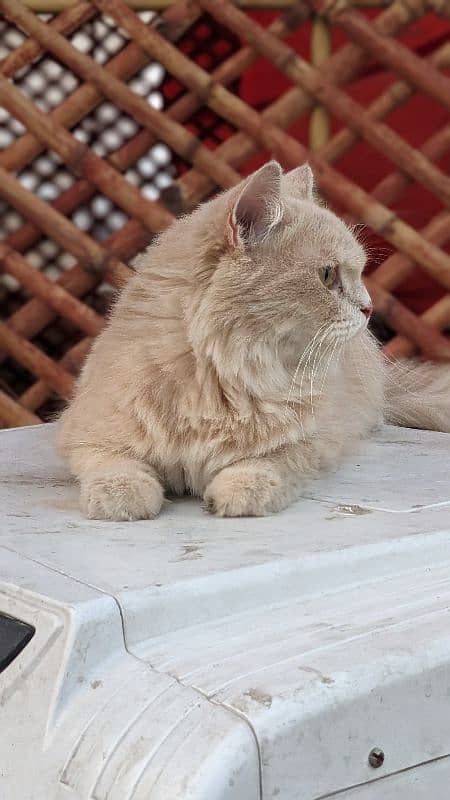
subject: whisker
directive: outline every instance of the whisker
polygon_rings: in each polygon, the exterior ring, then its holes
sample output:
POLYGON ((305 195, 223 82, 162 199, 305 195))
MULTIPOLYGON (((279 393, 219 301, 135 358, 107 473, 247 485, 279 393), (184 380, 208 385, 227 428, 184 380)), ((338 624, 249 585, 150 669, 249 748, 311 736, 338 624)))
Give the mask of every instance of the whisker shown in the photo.
MULTIPOLYGON (((339 343, 340 342, 336 339, 328 361, 328 362, 323 378, 320 390, 320 394, 324 393, 323 392, 330 365, 334 357, 334 354, 339 343)), ((342 350, 344 345, 342 343, 339 351, 339 355, 342 350)))
POLYGON ((314 350, 315 344, 317 339, 324 329, 328 327, 329 323, 327 322, 322 324, 316 332, 312 339, 305 348, 298 362, 292 378, 288 394, 285 405, 286 414, 290 402, 297 378, 300 369, 304 360, 308 360, 303 368, 300 385, 300 394, 298 403, 300 415, 298 418, 301 426, 303 441, 306 441, 305 433, 303 423, 301 402, 302 396, 302 386, 304 373, 307 365, 314 350))
POLYGON ((319 334, 329 323, 328 322, 322 324, 312 339, 307 345, 304 350, 299 360, 292 379, 286 403, 288 405, 290 401, 297 377, 303 360, 307 355, 310 351, 313 346, 316 339, 319 334))
POLYGON ((316 352, 313 361, 310 379, 310 395, 311 411, 313 418, 315 417, 314 408, 313 391, 314 381, 321 364, 324 360, 329 350, 329 346, 326 346, 324 351, 322 351, 322 347, 326 340, 330 331, 328 328, 323 335, 316 348, 316 352))
MULTIPOLYGON (((328 323, 326 323, 327 327, 321 339, 318 340, 315 344, 310 350, 307 361, 304 365, 302 372, 300 383, 299 392, 299 407, 300 417, 302 425, 303 440, 306 441, 304 434, 304 428, 302 420, 303 414, 302 402, 303 386, 303 382, 305 375, 307 369, 314 351, 319 349, 324 337, 328 332, 328 323)), ((317 339, 319 332, 323 329, 322 325, 314 338, 313 343, 317 339)))

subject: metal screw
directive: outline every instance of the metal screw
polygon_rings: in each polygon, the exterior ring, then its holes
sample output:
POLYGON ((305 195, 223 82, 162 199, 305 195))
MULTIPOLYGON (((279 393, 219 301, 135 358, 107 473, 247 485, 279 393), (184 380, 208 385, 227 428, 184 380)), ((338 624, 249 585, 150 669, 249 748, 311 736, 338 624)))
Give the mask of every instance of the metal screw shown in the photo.
POLYGON ((374 747, 370 752, 368 757, 368 761, 370 765, 374 768, 378 768, 382 766, 384 762, 385 756, 384 752, 378 747, 374 747))

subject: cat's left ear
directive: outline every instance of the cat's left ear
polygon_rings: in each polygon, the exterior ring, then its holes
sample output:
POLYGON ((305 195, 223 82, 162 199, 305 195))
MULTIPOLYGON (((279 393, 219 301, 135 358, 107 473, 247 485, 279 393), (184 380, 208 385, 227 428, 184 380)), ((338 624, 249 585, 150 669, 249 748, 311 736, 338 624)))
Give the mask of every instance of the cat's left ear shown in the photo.
POLYGON ((310 200, 314 200, 314 176, 311 168, 308 163, 306 163, 290 171, 284 176, 284 180, 287 184, 292 192, 294 194, 303 199, 310 200))
POLYGON ((227 224, 227 235, 230 244, 234 246, 255 244, 263 240, 267 234, 282 218, 281 187, 282 170, 277 161, 271 161, 259 169, 248 179, 230 211, 227 224))

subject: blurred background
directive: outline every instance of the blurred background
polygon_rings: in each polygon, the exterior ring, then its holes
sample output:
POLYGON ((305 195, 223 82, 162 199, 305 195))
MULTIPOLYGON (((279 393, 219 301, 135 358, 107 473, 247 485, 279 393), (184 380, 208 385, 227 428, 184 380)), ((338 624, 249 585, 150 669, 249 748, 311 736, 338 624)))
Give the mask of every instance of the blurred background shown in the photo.
POLYGON ((416 354, 424 358, 450 360, 450 210, 450 4, 438 0, 327 2, 320 0, 251 0, 234 4, 224 0, 193 2, 100 0, 94 2, 63 0, 0 1, 0 427, 51 420, 69 396, 75 378, 117 290, 129 276, 134 256, 178 215, 232 184, 274 155, 288 169, 309 158, 316 173, 321 197, 357 228, 369 252, 368 281, 376 311, 372 325, 390 358, 416 354))

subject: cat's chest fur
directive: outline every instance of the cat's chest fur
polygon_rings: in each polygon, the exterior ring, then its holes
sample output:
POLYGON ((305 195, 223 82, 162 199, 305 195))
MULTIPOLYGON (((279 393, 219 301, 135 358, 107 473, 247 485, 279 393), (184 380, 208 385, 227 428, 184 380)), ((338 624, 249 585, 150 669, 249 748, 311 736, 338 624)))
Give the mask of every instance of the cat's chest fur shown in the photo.
POLYGON ((239 459, 261 457, 284 450, 289 451, 308 449, 317 453, 318 462, 327 463, 327 443, 332 439, 334 446, 339 439, 339 448, 345 451, 347 443, 367 433, 378 421, 381 407, 381 391, 377 365, 378 355, 359 363, 355 379, 353 364, 355 356, 360 356, 357 342, 336 369, 330 370, 324 381, 320 380, 315 384, 309 380, 305 380, 299 395, 299 385, 294 386, 294 391, 274 399, 258 399, 242 391, 231 400, 220 387, 216 387, 213 403, 211 385, 207 392, 193 380, 191 387, 185 384, 182 388, 184 403, 180 402, 175 389, 171 391, 172 401, 170 409, 165 401, 165 412, 146 398, 140 410, 140 418, 145 420, 149 446, 149 457, 164 474, 165 482, 178 493, 187 489, 200 494, 216 472, 239 459))

